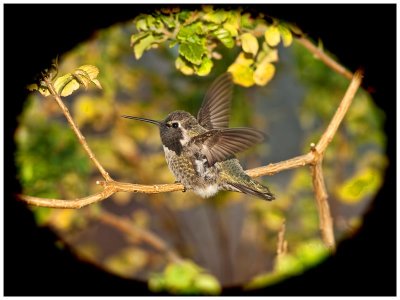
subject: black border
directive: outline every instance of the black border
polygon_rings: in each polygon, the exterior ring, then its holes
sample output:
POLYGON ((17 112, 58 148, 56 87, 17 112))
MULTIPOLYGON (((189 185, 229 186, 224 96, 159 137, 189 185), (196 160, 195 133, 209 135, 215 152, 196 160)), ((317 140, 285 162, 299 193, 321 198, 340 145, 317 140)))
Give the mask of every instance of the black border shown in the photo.
MULTIPOLYGON (((70 252, 57 249, 53 245, 54 236, 49 230, 36 228, 32 216, 23 203, 16 201, 14 195, 21 189, 15 177, 13 133, 17 125, 16 116, 20 113, 26 94, 25 85, 30 82, 36 73, 45 68, 54 56, 69 50, 77 43, 91 37, 96 29, 106 27, 116 22, 129 20, 141 12, 150 11, 159 5, 82 5, 4 4, 4 149, 4 189, 4 293, 8 296, 63 296, 150 295, 145 284, 113 276, 100 271, 90 265, 76 260, 70 252)), ((321 38, 325 48, 336 54, 342 63, 352 70, 362 67, 366 72, 364 86, 373 92, 374 101, 387 113, 385 128, 388 138, 388 154, 390 161, 383 187, 366 217, 361 232, 355 237, 340 244, 336 254, 321 265, 300 276, 261 290, 246 292, 236 289, 225 290, 223 295, 320 295, 333 296, 346 295, 351 296, 396 295, 396 175, 395 171, 396 147, 396 4, 320 4, 316 5, 304 4, 266 5, 241 5, 256 12, 262 12, 296 23, 314 39, 321 38)))

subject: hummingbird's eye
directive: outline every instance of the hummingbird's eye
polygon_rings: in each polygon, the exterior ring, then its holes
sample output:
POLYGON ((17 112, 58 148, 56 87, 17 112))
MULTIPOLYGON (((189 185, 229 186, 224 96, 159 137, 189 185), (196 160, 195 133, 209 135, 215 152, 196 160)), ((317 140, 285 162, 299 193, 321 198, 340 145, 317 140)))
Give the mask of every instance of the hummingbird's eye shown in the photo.
POLYGON ((177 122, 173 122, 172 125, 173 128, 178 128, 179 127, 179 123, 177 122))

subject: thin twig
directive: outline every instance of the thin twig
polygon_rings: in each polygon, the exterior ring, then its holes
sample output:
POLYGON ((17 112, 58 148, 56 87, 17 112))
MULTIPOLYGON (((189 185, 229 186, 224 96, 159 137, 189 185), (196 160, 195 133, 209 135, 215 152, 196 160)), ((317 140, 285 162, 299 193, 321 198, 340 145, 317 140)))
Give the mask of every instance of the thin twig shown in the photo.
POLYGON ((286 221, 284 220, 280 229, 278 233, 277 250, 277 255, 278 257, 284 255, 286 252, 287 254, 287 240, 285 239, 286 229, 286 221))
POLYGON ((126 218, 118 216, 104 210, 99 213, 90 214, 91 217, 104 223, 115 228, 128 236, 138 239, 150 245, 157 250, 163 253, 165 253, 167 258, 171 261, 177 263, 181 262, 182 258, 174 251, 159 237, 155 234, 148 230, 140 228, 134 224, 126 218))
POLYGON ((89 157, 93 162, 106 181, 112 181, 112 179, 108 173, 98 161, 88 145, 85 138, 71 116, 67 107, 63 102, 58 94, 55 90, 53 83, 49 79, 45 79, 46 85, 51 95, 52 95, 63 112, 70 126, 89 157))
POLYGON ((301 44, 318 58, 329 67, 346 78, 350 80, 352 79, 353 75, 353 74, 344 67, 337 62, 328 55, 321 49, 314 45, 310 40, 303 36, 296 39, 301 44))

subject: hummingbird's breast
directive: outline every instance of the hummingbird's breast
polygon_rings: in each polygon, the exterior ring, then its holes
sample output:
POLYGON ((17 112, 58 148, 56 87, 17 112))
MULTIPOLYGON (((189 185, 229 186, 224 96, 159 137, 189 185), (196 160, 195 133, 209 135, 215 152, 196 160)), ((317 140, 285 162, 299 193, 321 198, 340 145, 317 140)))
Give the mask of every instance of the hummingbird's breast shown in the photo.
POLYGON ((191 189, 196 193, 203 197, 210 197, 218 192, 218 170, 216 166, 208 167, 206 159, 202 157, 195 151, 186 147, 184 147, 182 152, 178 155, 164 146, 165 157, 169 168, 174 175, 177 181, 178 181, 184 185, 186 189, 191 189))

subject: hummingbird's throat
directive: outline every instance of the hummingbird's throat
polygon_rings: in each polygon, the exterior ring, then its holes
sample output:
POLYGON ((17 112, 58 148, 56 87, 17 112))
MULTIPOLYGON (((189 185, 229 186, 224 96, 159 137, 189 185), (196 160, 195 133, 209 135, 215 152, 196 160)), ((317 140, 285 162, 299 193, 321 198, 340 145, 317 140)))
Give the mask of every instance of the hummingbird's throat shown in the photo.
POLYGON ((190 137, 188 134, 186 129, 182 128, 181 127, 182 137, 180 140, 180 142, 182 146, 186 146, 190 141, 191 138, 190 137))

